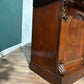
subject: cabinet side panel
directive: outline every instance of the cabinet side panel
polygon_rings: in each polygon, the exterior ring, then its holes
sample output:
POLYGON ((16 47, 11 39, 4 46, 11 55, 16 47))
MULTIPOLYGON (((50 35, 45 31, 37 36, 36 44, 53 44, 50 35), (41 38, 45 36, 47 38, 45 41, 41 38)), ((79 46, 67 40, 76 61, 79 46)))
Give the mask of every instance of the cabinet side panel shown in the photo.
POLYGON ((31 57, 32 55, 31 61, 33 62, 44 69, 48 70, 49 71, 55 72, 56 68, 55 70, 56 64, 56 59, 58 51, 58 48, 59 44, 58 46, 59 33, 60 27, 59 29, 60 22, 59 24, 60 18, 59 20, 60 10, 60 3, 61 5, 60 1, 56 1, 58 2, 55 2, 45 6, 37 8, 34 8, 33 13, 33 33, 32 37, 33 35, 32 42, 32 52, 31 57))

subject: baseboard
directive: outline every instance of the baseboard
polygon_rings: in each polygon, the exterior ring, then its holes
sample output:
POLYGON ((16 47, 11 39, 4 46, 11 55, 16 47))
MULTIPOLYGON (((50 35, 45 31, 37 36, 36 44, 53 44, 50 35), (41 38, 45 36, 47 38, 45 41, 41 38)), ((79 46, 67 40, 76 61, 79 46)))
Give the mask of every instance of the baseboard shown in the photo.
POLYGON ((26 45, 31 46, 31 42, 29 43, 22 43, 21 45, 22 47, 26 45))
MULTIPOLYGON (((23 45, 21 44, 22 43, 18 44, 9 48, 2 51, 1 52, 3 55, 4 56, 13 51, 17 49, 23 45)), ((1 57, 2 57, 1 53, 0 56, 1 57)))

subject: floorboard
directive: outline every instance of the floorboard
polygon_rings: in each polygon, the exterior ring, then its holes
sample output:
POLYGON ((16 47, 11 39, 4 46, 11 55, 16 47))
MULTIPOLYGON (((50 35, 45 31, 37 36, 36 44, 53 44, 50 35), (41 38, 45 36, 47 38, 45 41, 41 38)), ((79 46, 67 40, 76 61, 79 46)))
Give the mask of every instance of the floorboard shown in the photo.
MULTIPOLYGON (((25 46, 18 49, 5 56, 1 58, 0 59, 0 84, 50 84, 42 78, 40 77, 29 69, 28 67, 29 67, 28 63, 30 62, 31 50, 31 46, 29 45, 25 45, 25 46)), ((73 84, 84 84, 84 78, 83 78, 78 81, 73 84)))

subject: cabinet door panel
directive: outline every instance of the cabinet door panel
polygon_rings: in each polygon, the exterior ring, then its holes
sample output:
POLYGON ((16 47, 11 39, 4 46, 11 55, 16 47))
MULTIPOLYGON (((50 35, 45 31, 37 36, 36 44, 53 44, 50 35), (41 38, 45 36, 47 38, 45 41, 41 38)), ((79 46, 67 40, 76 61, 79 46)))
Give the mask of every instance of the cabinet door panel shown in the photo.
POLYGON ((59 54, 59 62, 63 63, 66 71, 68 71, 78 67, 83 64, 84 49, 84 14, 81 12, 77 12, 79 11, 75 9, 71 9, 69 18, 68 18, 66 22, 63 18, 62 20, 61 31, 60 43, 59 54))

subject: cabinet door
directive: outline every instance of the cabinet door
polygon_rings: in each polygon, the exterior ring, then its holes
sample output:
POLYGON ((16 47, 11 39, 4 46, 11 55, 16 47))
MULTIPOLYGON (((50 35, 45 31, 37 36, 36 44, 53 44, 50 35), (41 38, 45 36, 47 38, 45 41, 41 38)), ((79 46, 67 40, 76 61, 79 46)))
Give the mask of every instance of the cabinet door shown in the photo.
POLYGON ((61 32, 60 40, 59 55, 59 66, 62 65, 65 70, 65 72, 67 72, 77 68, 83 65, 84 50, 84 13, 79 11, 80 10, 73 9, 73 7, 70 11, 70 12, 69 16, 67 20, 62 19, 61 32))

